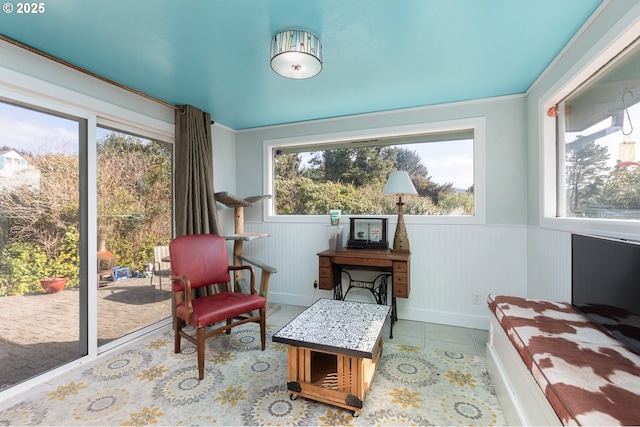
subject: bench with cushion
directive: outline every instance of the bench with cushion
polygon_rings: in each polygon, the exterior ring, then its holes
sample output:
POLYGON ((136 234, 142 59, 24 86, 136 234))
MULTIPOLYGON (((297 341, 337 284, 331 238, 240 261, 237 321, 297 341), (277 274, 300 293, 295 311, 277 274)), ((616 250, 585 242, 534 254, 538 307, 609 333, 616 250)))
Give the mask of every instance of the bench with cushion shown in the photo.
POLYGON ((487 354, 488 370, 495 384, 496 390, 507 419, 511 423, 531 425, 595 425, 640 424, 640 356, 599 328, 567 303, 527 299, 518 297, 489 295, 488 304, 492 314, 490 318, 490 337, 487 354))

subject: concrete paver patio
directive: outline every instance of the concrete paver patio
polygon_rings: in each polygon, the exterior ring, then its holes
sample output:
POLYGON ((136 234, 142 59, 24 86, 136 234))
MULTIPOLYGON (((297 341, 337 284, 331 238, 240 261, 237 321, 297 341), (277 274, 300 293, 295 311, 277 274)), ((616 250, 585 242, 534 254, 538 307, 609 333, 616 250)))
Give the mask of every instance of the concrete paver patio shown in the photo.
MULTIPOLYGON (((79 290, 75 288, 67 288, 57 293, 49 294, 43 292, 19 296, 0 297, 0 305, 0 390, 72 360, 80 356, 79 290)), ((163 319, 171 315, 171 298, 169 278, 164 279, 161 288, 156 277, 152 287, 149 278, 130 278, 111 283, 98 289, 98 340, 101 345, 163 319)))

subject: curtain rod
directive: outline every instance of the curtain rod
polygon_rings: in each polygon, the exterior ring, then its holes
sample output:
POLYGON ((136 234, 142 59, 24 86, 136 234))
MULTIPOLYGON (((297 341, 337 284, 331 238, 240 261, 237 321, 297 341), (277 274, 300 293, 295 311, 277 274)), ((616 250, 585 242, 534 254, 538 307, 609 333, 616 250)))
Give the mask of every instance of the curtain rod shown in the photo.
POLYGON ((80 72, 127 91, 170 108, 177 111, 184 112, 184 109, 171 104, 129 87, 103 76, 53 56, 45 52, 0 33, 0 39, 23 49, 43 57, 80 72))

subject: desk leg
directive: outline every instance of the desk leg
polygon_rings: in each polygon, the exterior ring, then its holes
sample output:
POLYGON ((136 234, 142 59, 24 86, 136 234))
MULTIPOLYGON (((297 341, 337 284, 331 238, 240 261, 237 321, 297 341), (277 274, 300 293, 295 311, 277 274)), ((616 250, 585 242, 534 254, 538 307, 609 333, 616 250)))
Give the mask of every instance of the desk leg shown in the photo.
POLYGON ((342 287, 342 268, 336 265, 334 265, 334 299, 337 300, 342 300, 343 298, 342 287))
POLYGON ((393 339, 393 328, 394 324, 397 320, 397 314, 396 297, 392 295, 391 313, 390 330, 390 339, 393 339))
POLYGON ((335 300, 341 300, 343 299, 342 294, 341 284, 336 284, 334 287, 334 296, 333 296, 335 300))

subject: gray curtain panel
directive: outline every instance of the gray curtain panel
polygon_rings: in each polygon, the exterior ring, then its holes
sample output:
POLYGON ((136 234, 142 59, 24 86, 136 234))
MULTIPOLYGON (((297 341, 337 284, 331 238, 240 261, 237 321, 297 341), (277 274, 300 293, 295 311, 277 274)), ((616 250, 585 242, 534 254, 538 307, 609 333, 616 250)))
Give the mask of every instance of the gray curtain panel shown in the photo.
POLYGON ((210 114, 202 111, 192 106, 187 105, 176 111, 175 128, 175 206, 176 236, 195 234, 220 234, 219 222, 216 202, 214 196, 213 169, 213 155, 210 114))

